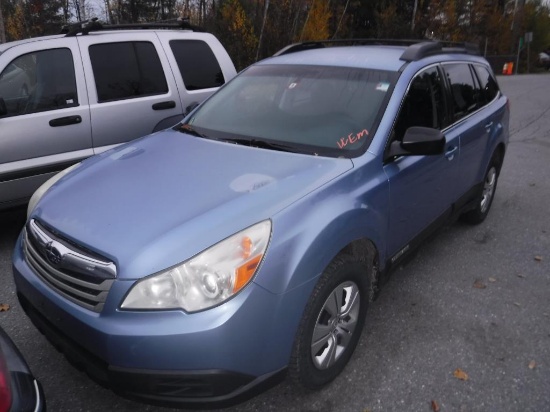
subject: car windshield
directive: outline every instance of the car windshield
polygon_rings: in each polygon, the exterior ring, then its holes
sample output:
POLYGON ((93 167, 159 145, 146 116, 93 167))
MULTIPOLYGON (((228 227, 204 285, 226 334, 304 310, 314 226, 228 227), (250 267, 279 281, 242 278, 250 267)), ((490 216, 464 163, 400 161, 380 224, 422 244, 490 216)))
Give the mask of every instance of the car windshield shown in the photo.
POLYGON ((248 69, 229 83, 202 105, 186 123, 180 126, 180 130, 204 137, 271 149, 324 155, 353 157, 368 147, 387 101, 397 74, 392 72, 342 67, 281 65, 258 65, 248 69))

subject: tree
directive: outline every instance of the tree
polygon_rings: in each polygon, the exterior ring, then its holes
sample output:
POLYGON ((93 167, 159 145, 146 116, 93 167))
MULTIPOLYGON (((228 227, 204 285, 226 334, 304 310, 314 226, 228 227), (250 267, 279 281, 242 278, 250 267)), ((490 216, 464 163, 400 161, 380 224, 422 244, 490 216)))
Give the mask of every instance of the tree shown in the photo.
POLYGON ((14 12, 7 17, 6 24, 6 30, 7 36, 9 40, 16 40, 26 37, 25 25, 26 27, 24 12, 22 3, 18 2, 14 8, 14 12))
POLYGON ((390 38, 399 37, 398 32, 398 27, 402 27, 404 22, 402 21, 401 17, 397 11, 397 7, 396 4, 391 4, 376 13, 377 21, 377 38, 390 38))
POLYGON ((234 63, 238 70, 243 69, 254 61, 256 47, 259 42, 254 32, 254 28, 244 9, 239 0, 226 0, 221 7, 218 36, 224 45, 233 59, 234 63))
POLYGON ((309 6, 307 15, 300 37, 299 41, 318 40, 324 40, 329 38, 329 21, 332 15, 327 0, 312 0, 309 6))
POLYGON ((531 32, 533 41, 529 45, 525 44, 520 56, 522 61, 519 67, 526 68, 531 72, 536 63, 539 52, 550 48, 550 8, 546 3, 539 0, 527 1, 523 10, 522 20, 520 24, 519 30, 522 36, 526 33, 531 32))
POLYGON ((2 0, 0 0, 0 44, 6 42, 6 38, 4 21, 2 9, 2 0))

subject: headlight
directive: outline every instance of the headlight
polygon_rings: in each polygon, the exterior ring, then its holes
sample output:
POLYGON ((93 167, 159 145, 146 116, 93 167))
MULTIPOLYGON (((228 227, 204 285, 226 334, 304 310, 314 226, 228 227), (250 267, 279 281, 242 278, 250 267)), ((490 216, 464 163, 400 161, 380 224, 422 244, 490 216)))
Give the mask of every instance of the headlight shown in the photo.
POLYGON ((270 238, 271 230, 271 221, 266 220, 248 228, 222 241, 183 263, 165 271, 137 282, 131 289, 121 305, 121 309, 174 309, 181 308, 188 312, 193 312, 209 308, 220 304, 238 292, 251 281, 262 260, 270 238))
POLYGON ((36 205, 46 192, 48 190, 58 181, 64 176, 73 170, 80 166, 81 163, 76 163, 53 176, 41 185, 33 194, 28 204, 27 213, 27 220, 36 205))

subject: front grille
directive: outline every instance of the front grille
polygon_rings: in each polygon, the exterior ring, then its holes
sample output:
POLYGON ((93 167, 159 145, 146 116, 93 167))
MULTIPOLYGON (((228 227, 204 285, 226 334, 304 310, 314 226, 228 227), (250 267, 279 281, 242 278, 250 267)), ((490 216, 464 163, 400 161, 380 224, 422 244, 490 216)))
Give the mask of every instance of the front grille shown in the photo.
POLYGON ((113 263, 53 233, 35 220, 31 220, 24 229, 23 238, 23 247, 26 262, 43 281, 59 294, 82 307, 98 313, 102 311, 109 291, 116 276, 116 267, 113 263))

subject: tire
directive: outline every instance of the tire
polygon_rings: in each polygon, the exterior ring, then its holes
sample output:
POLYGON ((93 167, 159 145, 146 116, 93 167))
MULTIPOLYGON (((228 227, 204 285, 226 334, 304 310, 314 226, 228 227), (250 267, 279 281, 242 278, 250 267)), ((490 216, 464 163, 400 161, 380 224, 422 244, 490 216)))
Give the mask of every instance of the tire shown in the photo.
POLYGON ((319 389, 333 380, 342 371, 354 352, 363 328, 369 299, 369 283, 371 266, 364 262, 359 261, 348 255, 342 255, 335 258, 325 270, 311 295, 306 307, 296 336, 292 355, 289 367, 289 374, 292 380, 299 385, 308 389, 319 389))
POLYGON ((493 156, 485 174, 483 182, 483 188, 477 199, 475 208, 461 215, 461 220, 470 224, 479 224, 483 222, 487 216, 491 207, 496 189, 502 161, 502 157, 496 152, 493 156))

